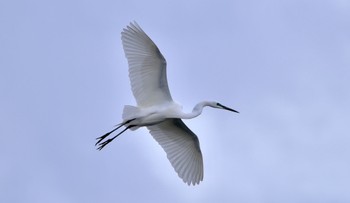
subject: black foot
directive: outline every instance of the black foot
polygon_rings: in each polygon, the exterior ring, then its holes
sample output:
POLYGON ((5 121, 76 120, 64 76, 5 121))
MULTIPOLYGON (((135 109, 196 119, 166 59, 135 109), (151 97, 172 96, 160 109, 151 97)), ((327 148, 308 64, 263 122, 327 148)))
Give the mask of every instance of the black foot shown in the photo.
POLYGON ((121 134, 127 130, 132 127, 135 127, 133 126, 129 126, 127 127, 119 133, 113 137, 101 143, 100 142, 111 133, 117 129, 121 127, 120 126, 118 127, 112 131, 104 135, 99 138, 96 139, 99 139, 97 143, 96 142, 96 146, 98 144, 99 147, 96 149, 101 150, 103 148, 117 137, 121 134))
POLYGON ((111 138, 99 144, 99 148, 98 146, 97 150, 101 150, 102 149, 114 139, 116 137, 112 137, 114 138, 111 138))
POLYGON ((106 134, 95 139, 98 140, 95 145, 96 146, 97 145, 109 135, 111 133, 106 133, 106 134))
POLYGON ((129 123, 134 120, 136 119, 132 119, 130 120, 129 120, 123 123, 118 124, 116 128, 109 132, 95 139, 97 140, 97 141, 95 145, 96 147, 97 145, 100 146, 96 149, 101 150, 103 148, 109 143, 113 140, 118 136, 124 132, 131 127, 133 127, 136 125, 129 126, 127 127, 122 131, 112 138, 109 139, 103 142, 102 141, 112 133, 117 130, 124 125, 128 124, 129 123))

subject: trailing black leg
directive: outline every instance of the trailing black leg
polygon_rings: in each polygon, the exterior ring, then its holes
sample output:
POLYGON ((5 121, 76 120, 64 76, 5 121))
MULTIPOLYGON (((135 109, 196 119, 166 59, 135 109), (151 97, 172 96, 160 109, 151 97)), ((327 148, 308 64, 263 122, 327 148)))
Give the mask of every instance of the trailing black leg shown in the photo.
POLYGON ((116 128, 109 132, 95 139, 97 139, 98 140, 95 145, 95 146, 98 145, 98 144, 112 133, 118 129, 123 126, 123 122, 122 124, 119 124, 116 128))
POLYGON ((100 150, 105 147, 105 146, 111 142, 117 137, 130 128, 135 127, 135 125, 132 125, 127 127, 119 133, 113 137, 103 142, 98 144, 100 146, 96 149, 100 150))
MULTIPOLYGON (((123 123, 118 124, 116 128, 109 132, 97 138, 96 139, 98 140, 95 145, 95 146, 97 145, 112 133, 117 130, 124 125, 128 124, 129 123, 134 120, 136 119, 130 119, 132 120, 128 120, 123 123)), ((124 129, 123 133, 125 131, 124 129)))

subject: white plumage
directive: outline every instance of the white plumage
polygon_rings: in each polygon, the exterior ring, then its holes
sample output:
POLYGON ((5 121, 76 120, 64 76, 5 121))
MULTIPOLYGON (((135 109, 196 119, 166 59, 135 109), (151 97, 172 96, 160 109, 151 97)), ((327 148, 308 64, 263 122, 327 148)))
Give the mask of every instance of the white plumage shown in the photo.
POLYGON ((137 107, 128 105, 124 106, 123 116, 122 114, 123 121, 113 130, 98 138, 97 144, 99 151, 118 136, 128 129, 135 130, 140 127, 146 126, 153 137, 165 151, 170 162, 181 179, 189 185, 199 184, 203 179, 203 160, 198 137, 185 125, 181 119, 188 119, 193 118, 201 114, 203 108, 206 106, 232 111, 238 113, 237 111, 222 105, 216 102, 206 101, 198 103, 189 114, 182 112, 182 107, 173 101, 168 86, 166 74, 166 61, 157 47, 154 43, 140 27, 135 21, 125 28, 121 34, 122 43, 129 66, 129 75, 132 91, 137 103, 137 107), (122 126, 127 127, 113 137, 104 141, 105 138, 122 126))

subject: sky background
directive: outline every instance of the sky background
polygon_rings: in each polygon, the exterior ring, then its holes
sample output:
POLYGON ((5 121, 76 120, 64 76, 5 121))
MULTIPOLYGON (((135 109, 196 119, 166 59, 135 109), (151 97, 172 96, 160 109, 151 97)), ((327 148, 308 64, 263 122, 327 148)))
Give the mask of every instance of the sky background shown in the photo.
POLYGON ((186 1, 135 1, 104 0, 100 1, 36 0, 31 1, 15 0, 0 2, 0 196, 0 202, 72 203, 81 202, 239 202, 243 203, 278 202, 350 202, 350 90, 350 0, 310 0, 186 1), (187 186, 177 175, 167 159, 165 153, 145 129, 126 132, 102 151, 95 150, 95 139, 111 129, 120 122, 123 104, 135 104, 130 88, 126 62, 120 38, 120 31, 135 19, 158 46, 168 62, 168 81, 173 98, 184 106, 184 111, 191 111, 193 105, 202 100, 214 100, 242 112, 238 114, 207 108, 200 117, 184 121, 199 137, 204 159, 204 180, 197 186, 187 186))

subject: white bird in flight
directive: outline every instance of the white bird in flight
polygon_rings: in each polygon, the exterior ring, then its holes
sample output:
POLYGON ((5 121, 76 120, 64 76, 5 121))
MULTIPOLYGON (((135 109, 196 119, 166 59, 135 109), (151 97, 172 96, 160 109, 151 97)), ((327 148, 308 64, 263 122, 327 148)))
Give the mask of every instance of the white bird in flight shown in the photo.
POLYGON ((133 130, 146 126, 155 140, 159 143, 166 153, 169 160, 180 178, 189 185, 199 184, 203 179, 203 160, 198 137, 185 125, 181 119, 190 119, 196 117, 202 113, 202 109, 206 106, 227 110, 238 113, 236 110, 226 107, 218 102, 208 101, 204 101, 197 104, 189 114, 182 111, 182 106, 174 102, 169 91, 166 73, 166 61, 165 59, 155 44, 135 21, 122 30, 121 37, 124 50, 129 66, 129 75, 132 91, 138 106, 125 105, 122 116, 123 121, 116 128, 100 137, 96 138, 99 151, 117 137, 128 129, 133 130), (122 126, 126 128, 113 137, 105 140, 107 137, 122 126))

